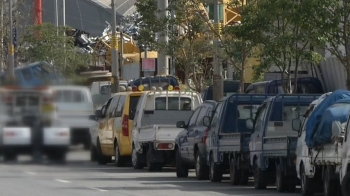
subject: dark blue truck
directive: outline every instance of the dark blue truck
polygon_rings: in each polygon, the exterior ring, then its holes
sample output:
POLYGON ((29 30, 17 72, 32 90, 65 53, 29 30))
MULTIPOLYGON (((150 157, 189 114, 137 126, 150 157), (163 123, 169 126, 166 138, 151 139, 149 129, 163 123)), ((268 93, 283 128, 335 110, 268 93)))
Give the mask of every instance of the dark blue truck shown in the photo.
POLYGON ((249 167, 249 144, 251 133, 252 131, 248 129, 246 124, 248 119, 254 118, 256 112, 261 103, 269 97, 269 95, 239 94, 234 94, 227 98, 226 98, 219 102, 212 117, 209 127, 208 137, 206 141, 207 151, 207 163, 209 167, 209 177, 212 182, 217 182, 222 180, 222 175, 226 173, 230 174, 231 185, 241 184, 244 185, 248 183, 248 178, 251 174, 249 167))
POLYGON ((268 184, 276 184, 278 192, 294 192, 298 181, 294 163, 296 146, 297 145, 298 133, 292 129, 293 120, 302 117, 307 110, 311 102, 318 98, 321 95, 314 95, 306 94, 302 95, 282 94, 270 98, 264 101, 258 110, 254 120, 250 119, 247 124, 248 128, 253 128, 251 139, 249 144, 250 156, 250 165, 253 170, 254 176, 254 185, 255 189, 265 189, 268 184))

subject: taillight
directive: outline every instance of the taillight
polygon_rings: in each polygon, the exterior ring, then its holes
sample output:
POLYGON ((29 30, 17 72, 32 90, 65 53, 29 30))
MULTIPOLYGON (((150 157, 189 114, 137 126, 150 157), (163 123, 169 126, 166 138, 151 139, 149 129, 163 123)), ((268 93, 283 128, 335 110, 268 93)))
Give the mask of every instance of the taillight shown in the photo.
POLYGON ((129 136, 129 117, 128 115, 124 115, 122 121, 122 135, 125 136, 129 136))
POLYGON ((207 128, 204 132, 202 139, 202 143, 205 144, 206 144, 207 136, 208 136, 209 128, 207 128))
POLYGON ((10 95, 6 96, 3 96, 1 101, 4 103, 12 103, 14 99, 13 96, 8 96, 10 95))
POLYGON ((14 132, 7 132, 6 131, 5 136, 10 137, 12 137, 16 135, 16 133, 14 132))

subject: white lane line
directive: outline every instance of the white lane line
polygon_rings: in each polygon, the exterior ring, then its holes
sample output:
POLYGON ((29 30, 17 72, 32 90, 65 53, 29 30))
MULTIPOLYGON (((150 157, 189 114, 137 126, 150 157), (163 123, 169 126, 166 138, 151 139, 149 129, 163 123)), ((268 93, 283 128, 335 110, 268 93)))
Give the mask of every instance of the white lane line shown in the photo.
POLYGON ((102 192, 105 192, 109 190, 102 189, 91 187, 89 187, 90 189, 102 192))
POLYGON ((24 173, 32 175, 36 175, 38 173, 27 171, 24 173))
POLYGON ((55 181, 65 183, 70 183, 70 181, 63 180, 59 179, 55 179, 55 181))

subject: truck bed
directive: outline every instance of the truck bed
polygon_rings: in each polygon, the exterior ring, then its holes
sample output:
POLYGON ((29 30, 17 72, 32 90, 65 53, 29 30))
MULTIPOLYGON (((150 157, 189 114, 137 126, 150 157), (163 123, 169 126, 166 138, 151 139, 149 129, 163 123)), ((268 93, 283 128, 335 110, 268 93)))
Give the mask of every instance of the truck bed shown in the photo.
POLYGON ((319 148, 313 149, 311 149, 311 156, 310 156, 312 164, 317 165, 340 165, 342 162, 341 156, 342 150, 342 146, 336 142, 328 144, 327 144, 319 148))
POLYGON ((263 156, 276 157, 289 157, 290 155, 294 155, 296 150, 297 142, 298 137, 294 136, 278 136, 274 137, 264 137, 263 140, 263 156))
POLYGON ((221 152, 239 152, 243 151, 245 152, 249 152, 249 143, 251 134, 249 133, 220 133, 219 136, 219 140, 218 151, 221 152))
POLYGON ((149 125, 151 126, 146 126, 142 127, 139 129, 138 140, 140 142, 145 142, 164 141, 169 141, 174 142, 177 135, 184 129, 178 128, 177 129, 175 125, 149 125))

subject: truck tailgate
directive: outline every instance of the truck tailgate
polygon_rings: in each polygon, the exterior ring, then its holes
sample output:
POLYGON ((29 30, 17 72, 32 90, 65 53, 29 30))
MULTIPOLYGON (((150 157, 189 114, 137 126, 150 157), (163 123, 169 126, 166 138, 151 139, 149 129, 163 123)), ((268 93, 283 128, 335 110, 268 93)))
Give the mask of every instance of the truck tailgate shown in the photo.
POLYGON ((250 135, 252 134, 246 133, 220 133, 219 138, 219 149, 218 147, 219 152, 230 152, 249 151, 249 147, 250 135))
POLYGON ((170 125, 151 125, 153 126, 149 126, 143 127, 139 129, 138 140, 139 142, 158 141, 175 141, 175 139, 177 136, 183 129, 179 128, 176 128, 176 126, 170 125))
POLYGON ((263 155, 266 156, 286 157, 289 157, 290 155, 294 155, 295 153, 297 142, 298 137, 292 136, 281 136, 279 137, 264 137, 263 142, 263 155))

